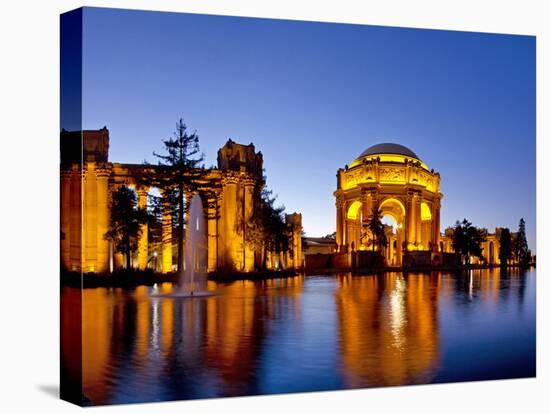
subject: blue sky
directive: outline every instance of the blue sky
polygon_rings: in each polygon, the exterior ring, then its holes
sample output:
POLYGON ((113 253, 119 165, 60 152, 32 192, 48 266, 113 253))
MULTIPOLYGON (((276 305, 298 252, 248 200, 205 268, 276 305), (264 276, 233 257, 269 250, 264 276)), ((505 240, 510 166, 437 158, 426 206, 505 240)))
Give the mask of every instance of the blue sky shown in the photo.
POLYGON ((184 14, 86 8, 84 13, 83 74, 83 127, 87 129, 110 128, 110 161, 119 162, 155 161, 152 152, 161 150, 161 140, 170 137, 180 116, 199 134, 207 165, 216 163, 217 150, 230 138, 245 145, 251 142, 263 153, 268 185, 289 212, 302 212, 305 232, 312 237, 335 231, 334 197, 337 169, 349 163, 367 147, 380 142, 396 142, 409 147, 441 175, 443 195, 441 219, 442 229, 465 217, 477 225, 493 231, 497 225, 516 229, 520 217, 526 218, 529 246, 535 251, 535 37, 504 35, 184 14))

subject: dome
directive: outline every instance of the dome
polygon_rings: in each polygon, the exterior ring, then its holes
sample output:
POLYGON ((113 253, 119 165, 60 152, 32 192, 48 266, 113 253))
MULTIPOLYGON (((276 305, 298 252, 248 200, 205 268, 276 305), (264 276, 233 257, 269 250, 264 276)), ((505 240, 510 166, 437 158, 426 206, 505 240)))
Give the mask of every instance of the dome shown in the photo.
POLYGON ((402 145, 393 143, 381 143, 372 146, 363 151, 357 159, 360 159, 369 156, 384 154, 402 155, 420 160, 420 158, 413 151, 406 147, 402 145))

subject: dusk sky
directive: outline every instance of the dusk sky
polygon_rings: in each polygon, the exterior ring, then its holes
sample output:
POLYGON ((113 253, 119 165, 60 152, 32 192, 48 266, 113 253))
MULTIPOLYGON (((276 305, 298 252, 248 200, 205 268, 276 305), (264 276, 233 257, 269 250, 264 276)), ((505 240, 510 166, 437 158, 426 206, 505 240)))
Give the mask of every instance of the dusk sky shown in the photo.
POLYGON ((441 231, 463 217, 493 232, 498 225, 516 230, 520 217, 526 219, 529 247, 535 252, 535 37, 275 20, 86 8, 84 14, 83 99, 83 129, 110 129, 110 161, 127 163, 156 162, 151 152, 162 150, 161 140, 170 137, 180 116, 199 136, 207 167, 216 163, 217 150, 230 138, 242 144, 252 143, 263 153, 268 185, 289 212, 301 212, 307 236, 322 236, 335 231, 335 208, 336 170, 350 163, 366 148, 379 142, 395 142, 409 147, 430 167, 440 172, 442 194, 441 231))

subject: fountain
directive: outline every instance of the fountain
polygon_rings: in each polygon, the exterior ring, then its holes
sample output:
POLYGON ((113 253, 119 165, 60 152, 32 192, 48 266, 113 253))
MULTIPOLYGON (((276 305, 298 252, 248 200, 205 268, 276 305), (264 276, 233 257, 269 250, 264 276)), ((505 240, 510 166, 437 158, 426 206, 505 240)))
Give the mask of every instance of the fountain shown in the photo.
POLYGON ((215 293, 206 289, 207 281, 206 267, 207 255, 207 242, 205 228, 205 222, 202 201, 199 195, 194 195, 191 200, 185 236, 184 251, 184 268, 179 270, 178 277, 179 283, 177 289, 173 292, 169 294, 159 294, 153 295, 159 297, 186 298, 195 298, 215 295, 215 293))

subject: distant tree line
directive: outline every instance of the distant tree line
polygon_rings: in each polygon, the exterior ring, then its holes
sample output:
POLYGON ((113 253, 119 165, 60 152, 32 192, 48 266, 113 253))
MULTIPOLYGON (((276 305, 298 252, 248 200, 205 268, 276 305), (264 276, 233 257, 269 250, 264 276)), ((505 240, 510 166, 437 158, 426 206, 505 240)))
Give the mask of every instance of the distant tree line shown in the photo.
POLYGON ((508 228, 503 228, 501 231, 499 240, 500 244, 499 258, 502 267, 506 267, 512 263, 517 263, 521 268, 526 268, 531 265, 532 255, 527 242, 525 221, 522 217, 519 222, 518 231, 513 236, 508 228))
POLYGON ((272 196, 272 191, 263 187, 263 179, 262 183, 258 183, 256 190, 260 193, 256 199, 256 203, 252 217, 245 225, 245 241, 255 252, 259 253, 259 260, 255 260, 255 268, 265 270, 267 266, 268 251, 277 255, 289 251, 292 242, 293 232, 286 222, 285 217, 285 208, 283 205, 275 206, 276 196, 272 196))
MULTIPOLYGON (((529 267, 531 263, 531 252, 528 247, 526 236, 525 221, 522 217, 519 222, 518 231, 513 236, 508 228, 502 228, 499 237, 499 259, 501 267, 506 267, 512 264, 516 264, 523 268, 529 267)), ((486 241, 487 233, 485 229, 481 229, 474 226, 464 218, 462 222, 457 221, 453 228, 452 243, 453 250, 460 258, 462 264, 469 265, 473 256, 483 260, 483 254, 482 243, 486 241)))

